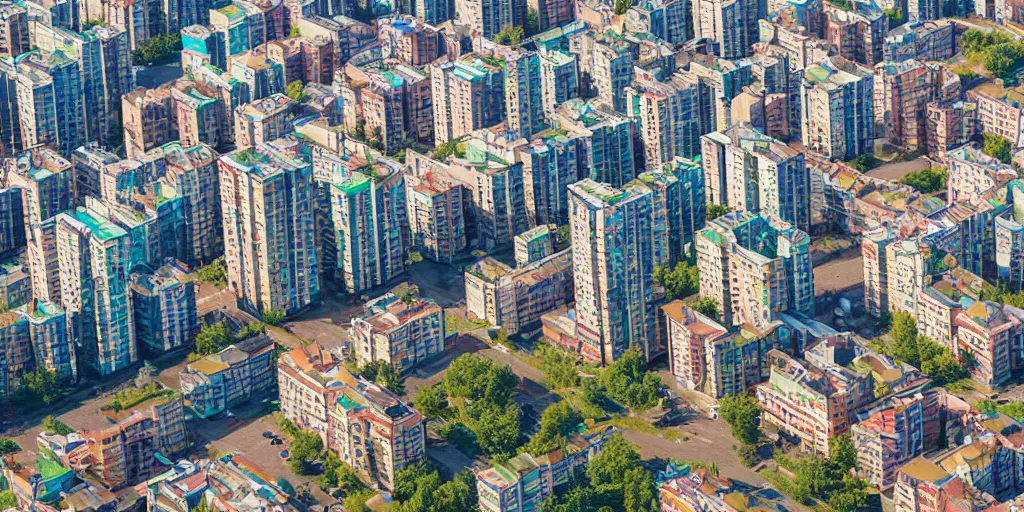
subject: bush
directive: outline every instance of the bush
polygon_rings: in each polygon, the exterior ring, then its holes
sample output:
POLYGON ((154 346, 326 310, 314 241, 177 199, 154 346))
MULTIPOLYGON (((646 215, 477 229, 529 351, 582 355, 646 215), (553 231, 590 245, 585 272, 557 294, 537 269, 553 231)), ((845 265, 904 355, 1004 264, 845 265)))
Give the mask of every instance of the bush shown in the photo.
POLYGON ((182 49, 181 38, 180 33, 170 33, 168 34, 159 34, 150 38, 136 48, 131 55, 133 63, 151 65, 168 60, 182 49))
POLYGON ((278 326, 285 320, 286 316, 286 312, 281 310, 269 309, 262 313, 262 318, 263 322, 269 325, 274 326, 278 326))
POLYGON ((579 384, 579 377, 577 369, 572 356, 553 347, 545 345, 542 345, 538 350, 541 360, 541 370, 545 376, 544 378, 545 384, 551 388, 565 388, 574 387, 579 384))
POLYGON ((692 308, 696 311, 710 318, 717 320, 720 315, 720 311, 718 303, 713 297, 703 297, 692 304, 692 308))
POLYGON ((49 433, 66 436, 76 431, 61 421, 55 418, 51 415, 48 415, 43 421, 43 430, 49 433))
POLYGON ((911 172, 904 176, 899 182, 912 187, 924 194, 929 194, 946 189, 947 171, 944 167, 936 167, 911 172))
POLYGON ((0 436, 0 456, 9 455, 21 451, 21 447, 13 439, 6 437, 0 436))
POLYGON ((720 204, 709 203, 706 208, 706 220, 710 221, 722 216, 731 211, 731 209, 728 205, 720 204))
POLYGON ((658 403, 658 395, 661 385, 660 379, 656 374, 648 372, 646 368, 646 361, 638 349, 634 347, 628 350, 616 361, 607 367, 601 374, 601 380, 609 396, 614 400, 634 410, 641 411, 649 409, 658 403))
POLYGON ((866 172, 871 170, 878 166, 881 162, 871 153, 866 153, 856 157, 849 162, 849 165, 861 172, 866 172))
POLYGON ((679 261, 674 268, 671 268, 659 266, 654 269, 653 278, 654 282, 664 287, 666 292, 666 299, 670 300, 686 298, 699 292, 699 270, 696 265, 692 265, 684 261, 679 261))
POLYGON ((289 465, 294 473, 301 476, 311 474, 312 470, 312 463, 319 458, 323 449, 323 443, 321 437, 317 434, 313 432, 303 431, 300 430, 294 433, 290 447, 290 456, 289 465))
POLYGON ((309 96, 304 91, 304 83, 300 80, 296 80, 287 84, 285 94, 288 98, 301 102, 309 96))
POLYGON ((760 406, 756 399, 746 394, 723 396, 719 401, 719 414, 730 426, 733 437, 746 445, 755 445, 761 440, 761 432, 759 426, 759 420, 761 411, 760 406))
POLYGON ((139 388, 128 388, 116 393, 110 403, 100 408, 103 410, 110 410, 119 411, 126 410, 150 399, 175 395, 178 391, 163 388, 155 383, 151 383, 139 388))
POLYGON ((1003 163, 1010 163, 1012 159, 1012 143, 1008 140, 998 135, 990 133, 983 133, 983 145, 982 149, 983 153, 996 159, 1003 163))
POLYGON ((225 261, 223 255, 209 264, 196 269, 193 275, 198 282, 204 282, 213 284, 219 287, 225 286, 227 281, 225 261))

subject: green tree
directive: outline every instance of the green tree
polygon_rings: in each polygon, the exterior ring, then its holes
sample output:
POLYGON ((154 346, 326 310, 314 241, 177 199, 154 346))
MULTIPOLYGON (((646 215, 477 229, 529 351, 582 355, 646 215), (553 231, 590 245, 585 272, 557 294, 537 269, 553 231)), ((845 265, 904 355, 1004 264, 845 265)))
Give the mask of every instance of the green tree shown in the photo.
POLYGON ((452 446, 470 458, 478 455, 481 450, 477 440, 476 434, 465 425, 461 423, 457 422, 444 426, 439 429, 439 434, 452 446))
POLYGON ((290 459, 289 464, 293 472, 298 475, 308 475, 311 470, 311 463, 317 460, 323 450, 323 443, 321 438, 317 433, 299 430, 294 435, 290 447, 290 459))
POLYGON ((365 504, 369 499, 376 495, 375 491, 367 490, 348 495, 343 502, 344 509, 348 512, 372 512, 370 508, 365 504))
POLYGON ((182 49, 180 33, 170 33, 168 34, 159 34, 149 38, 135 49, 131 54, 132 62, 136 64, 142 64, 151 65, 168 60, 182 49))
POLYGON ((492 401, 484 400, 470 405, 469 412, 471 420, 470 427, 476 435, 477 442, 483 452, 491 456, 512 456, 520 443, 521 429, 520 424, 521 412, 519 406, 513 403, 506 403, 503 407, 492 401))
POLYGON ((889 25, 890 29, 902 24, 904 20, 902 10, 897 8, 887 8, 883 10, 883 14, 887 17, 889 21, 889 25))
POLYGON ((632 6, 631 0, 616 0, 614 6, 614 13, 617 15, 622 15, 626 13, 626 11, 632 6))
POLYGON ((75 432, 76 431, 61 421, 55 418, 51 415, 49 415, 44 418, 42 425, 45 432, 65 436, 75 432))
POLYGON ((226 321, 221 321, 216 323, 205 325, 196 336, 196 344, 194 353, 202 357, 218 352, 231 343, 232 335, 230 327, 226 321))
POLYGON ((285 320, 286 316, 286 312, 281 310, 269 309, 262 313, 262 321, 268 325, 277 326, 281 324, 285 320))
POLYGON ((944 167, 934 167, 911 172, 901 178, 900 182, 914 188, 924 194, 929 194, 946 189, 947 171, 944 167))
POLYGON ((712 319, 718 319, 720 315, 719 304, 713 297, 703 297, 692 304, 692 308, 696 311, 712 319))
POLYGON ((459 145, 461 140, 457 138, 448 141, 437 146, 436 150, 433 154, 433 158, 436 160, 444 161, 450 156, 460 157, 459 145))
POLYGON ((659 512, 661 509, 658 498, 658 492, 652 475, 642 467, 634 467, 626 472, 623 485, 624 495, 624 511, 629 512, 659 512))
POLYGON ((1004 163, 1010 163, 1012 159, 1012 145, 1010 141, 996 134, 986 132, 983 135, 983 145, 982 150, 985 154, 994 158, 1004 163))
POLYGON ((654 269, 653 278, 654 282, 664 287, 666 291, 666 298, 670 300, 686 298, 699 292, 699 270, 696 265, 691 265, 685 261, 681 261, 673 268, 659 266, 654 269))
POLYGON ((518 47, 524 36, 525 32, 522 26, 505 25, 499 33, 494 36, 493 41, 497 44, 518 47))
POLYGON ((595 488, 604 484, 623 485, 626 473, 633 468, 640 467, 641 457, 635 446, 624 438, 621 433, 616 433, 606 441, 604 447, 591 461, 587 466, 586 473, 590 480, 590 484, 595 488))
POLYGON ((433 494, 434 510, 438 512, 471 512, 476 510, 478 503, 476 480, 475 476, 469 471, 461 471, 450 481, 443 484, 435 490, 433 494))
POLYGON ((21 377, 21 388, 19 392, 17 401, 23 404, 36 404, 41 403, 47 405, 51 405, 60 400, 63 396, 63 391, 60 377, 54 371, 40 367, 33 371, 25 374, 21 377))
POLYGON ((905 362, 916 367, 920 366, 920 360, 917 348, 918 344, 917 340, 918 332, 915 319, 909 313, 903 312, 897 312, 893 314, 892 327, 889 333, 891 339, 886 354, 892 357, 898 361, 905 362))
POLYGON ((225 286, 227 282, 225 261, 223 255, 209 264, 196 269, 193 275, 198 282, 204 282, 213 284, 219 287, 225 286))
POLYGON ((531 36, 539 32, 539 15, 537 10, 532 8, 527 9, 527 16, 525 24, 525 33, 527 36, 531 36))
POLYGON ((389 363, 380 360, 376 360, 368 363, 359 369, 359 375, 368 380, 386 388, 397 395, 403 395, 405 391, 403 380, 399 372, 389 363))
POLYGON ((571 435, 582 421, 582 416, 567 402, 563 401, 552 405, 545 409, 541 417, 539 430, 525 447, 525 451, 535 456, 543 455, 566 446, 571 435))
POLYGON ((850 433, 829 439, 829 449, 830 459, 836 466, 841 473, 846 474, 852 469, 856 469, 859 467, 857 459, 857 451, 852 441, 850 433))
POLYGON ((537 349, 541 359, 541 370, 545 375, 544 380, 547 385, 552 388, 565 388, 574 387, 579 384, 579 378, 578 371, 572 357, 563 351, 545 345, 537 349))
POLYGON ((20 451, 21 447, 13 439, 6 437, 0 436, 0 456, 9 455, 20 451))
POLYGON ((873 153, 866 153, 857 156, 849 162, 849 165, 861 172, 866 172, 871 170, 878 166, 881 162, 877 159, 873 153))
POLYGON ((633 410, 646 410, 657 404, 661 382, 658 376, 647 371, 645 359, 638 349, 634 347, 628 350, 616 361, 607 367, 601 374, 602 383, 611 398, 633 410))
POLYGON ((706 220, 713 220, 731 211, 731 209, 728 205, 722 204, 709 203, 706 207, 706 220))
POLYGON ((296 25, 292 25, 290 29, 289 36, 287 37, 291 38, 300 37, 301 35, 300 28, 296 25))
POLYGON ((418 389, 414 401, 414 405, 417 410, 425 416, 432 419, 436 419, 440 417, 447 406, 447 397, 442 386, 425 386, 418 389))
POLYGON ((719 414, 730 426, 733 437, 745 444, 754 445, 760 441, 759 419, 761 411, 760 406, 756 399, 746 394, 726 395, 719 400, 719 414))
POLYGON ((301 80, 296 80, 287 84, 285 92, 286 96, 296 101, 302 101, 309 96, 303 90, 305 86, 301 80))

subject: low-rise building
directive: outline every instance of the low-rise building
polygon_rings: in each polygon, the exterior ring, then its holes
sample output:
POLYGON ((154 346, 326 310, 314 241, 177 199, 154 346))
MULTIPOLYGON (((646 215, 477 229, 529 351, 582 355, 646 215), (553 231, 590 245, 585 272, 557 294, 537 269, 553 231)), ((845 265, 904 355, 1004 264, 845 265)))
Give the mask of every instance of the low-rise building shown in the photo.
POLYGON ((522 267, 545 258, 554 252, 556 231, 557 226, 553 225, 540 225, 516 236, 514 240, 515 259, 517 266, 522 267))
POLYGON ((249 459, 237 454, 228 454, 214 460, 205 459, 197 461, 182 460, 166 471, 145 483, 144 496, 151 512, 189 512, 196 509, 199 503, 205 501, 210 510, 261 510, 281 512, 296 512, 306 508, 276 483, 268 480, 266 472, 249 459))
POLYGON ((476 263, 466 271, 466 313, 475 318, 486 321, 493 327, 500 327, 510 334, 518 333, 524 326, 540 320, 543 314, 572 302, 574 297, 574 288, 571 250, 565 250, 529 264, 515 269, 493 258, 486 258, 476 263))
POLYGON ((775 322, 763 332, 757 332, 751 329, 741 329, 731 332, 717 322, 686 306, 677 299, 662 307, 669 354, 670 370, 682 384, 691 389, 697 389, 716 398, 744 392, 749 388, 768 379, 769 373, 766 358, 767 353, 773 349, 789 351, 789 338, 779 336, 786 331, 781 322, 775 322))
POLYGON ((326 447, 338 454, 339 458, 366 478, 389 490, 395 487, 395 474, 403 468, 422 460, 426 455, 426 418, 386 389, 353 374, 346 369, 340 357, 315 343, 282 354, 278 363, 279 394, 282 414, 299 428, 316 432, 324 439, 326 447))
POLYGON ((183 452, 188 446, 184 411, 181 393, 173 390, 162 389, 152 394, 144 401, 122 410, 112 407, 100 411, 110 426, 84 430, 68 436, 45 434, 39 436, 40 446, 59 456, 61 464, 96 480, 108 489, 117 490, 126 486, 138 484, 156 475, 162 466, 160 459, 166 460, 183 452))
POLYGON ((524 453, 508 461, 477 473, 477 489, 480 511, 485 512, 525 512, 537 509, 546 498, 553 495, 556 487, 568 483, 575 469, 586 465, 600 451, 615 429, 607 426, 581 432, 571 437, 566 447, 537 457, 524 453))
POLYGON ((271 393, 275 390, 277 383, 274 364, 275 342, 263 334, 231 345, 216 353, 190 363, 179 375, 179 380, 186 405, 200 418, 210 417, 255 397, 271 393))
POLYGON ((364 307, 365 313, 361 316, 353 318, 350 333, 357 362, 362 365, 377 361, 389 364, 398 372, 408 370, 442 353, 445 348, 446 334, 444 312, 434 301, 401 295, 409 291, 398 293, 393 291, 367 303, 364 307))

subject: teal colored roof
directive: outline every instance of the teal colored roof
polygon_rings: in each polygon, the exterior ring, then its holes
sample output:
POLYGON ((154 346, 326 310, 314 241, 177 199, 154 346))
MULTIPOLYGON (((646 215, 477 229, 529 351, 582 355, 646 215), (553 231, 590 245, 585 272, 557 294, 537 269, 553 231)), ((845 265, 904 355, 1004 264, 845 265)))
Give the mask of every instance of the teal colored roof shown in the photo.
POLYGON ((126 236, 127 232, 123 229, 111 223, 105 219, 99 218, 84 210, 81 210, 75 213, 75 219, 86 225, 97 238, 104 241, 126 236))

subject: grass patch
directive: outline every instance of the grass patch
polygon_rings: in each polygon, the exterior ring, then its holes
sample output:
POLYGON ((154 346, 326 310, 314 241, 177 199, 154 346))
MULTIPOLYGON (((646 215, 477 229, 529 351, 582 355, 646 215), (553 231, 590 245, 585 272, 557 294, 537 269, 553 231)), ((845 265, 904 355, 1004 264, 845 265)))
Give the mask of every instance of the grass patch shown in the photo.
POLYGON ((669 428, 661 428, 655 427, 648 422, 640 418, 627 416, 618 416, 605 421, 600 422, 600 425, 610 425, 625 430, 631 430, 651 435, 656 435, 670 441, 687 440, 687 436, 680 430, 669 428))
POLYGON ((131 388, 120 391, 115 394, 111 402, 100 409, 103 410, 111 410, 118 411, 125 410, 151 399, 173 396, 178 392, 174 390, 161 388, 157 383, 152 383, 140 388, 131 388))
POLYGON ((450 313, 445 312, 445 326, 446 334, 459 333, 467 333, 482 328, 488 327, 490 325, 485 321, 473 320, 450 313))
POLYGON ((552 391, 565 400, 586 419, 599 419, 609 417, 608 413, 600 407, 587 401, 584 397, 582 392, 577 388, 560 388, 552 391))

